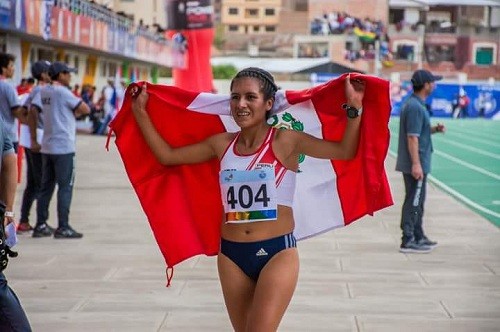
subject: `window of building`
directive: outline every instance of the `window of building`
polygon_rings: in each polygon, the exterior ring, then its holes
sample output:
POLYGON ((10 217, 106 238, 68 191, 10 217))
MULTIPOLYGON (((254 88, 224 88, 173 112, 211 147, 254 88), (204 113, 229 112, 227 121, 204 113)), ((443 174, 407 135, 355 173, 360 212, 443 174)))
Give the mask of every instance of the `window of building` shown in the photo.
POLYGON ((308 0, 296 0, 295 5, 294 11, 308 11, 308 0))
POLYGON ((401 44, 397 46, 397 50, 395 56, 396 59, 402 60, 415 61, 416 59, 416 46, 411 44, 401 44))
POLYGON ((389 12, 389 23, 392 24, 396 24, 402 22, 404 19, 404 9, 390 9, 389 12))
POLYGON ((78 71, 79 67, 79 57, 75 55, 74 58, 74 66, 73 64, 74 68, 76 68, 78 71))
POLYGON ((34 48, 32 48, 30 49, 29 62, 32 64, 37 61, 36 54, 36 49, 34 48))
POLYGON ((496 52, 497 52, 495 44, 487 43, 475 43, 473 46, 473 55, 474 59, 473 60, 475 64, 480 65, 492 65, 496 64, 496 52))
POLYGON ((488 10, 486 6, 462 6, 459 12, 459 17, 460 21, 469 25, 476 26, 488 26, 488 10))
POLYGON ((34 63, 34 62, 42 60, 46 60, 50 62, 54 62, 54 52, 52 49, 46 48, 32 47, 30 53, 30 63, 34 63))
POLYGON ((109 63, 108 64, 108 77, 110 77, 114 78, 116 74, 117 70, 117 66, 116 63, 111 62, 109 63))
POLYGON ((230 25, 229 24, 228 29, 231 32, 235 32, 239 31, 239 29, 237 25, 230 25))
POLYGON ((238 15, 238 8, 230 7, 228 10, 229 15, 238 15))
POLYGON ((398 40, 393 43, 392 49, 395 59, 412 61, 413 62, 417 60, 416 57, 416 53, 418 49, 418 45, 416 41, 412 40, 398 40))
POLYGON ((271 26, 269 25, 265 27, 265 31, 268 32, 275 32, 276 30, 276 26, 271 26))
POLYGON ((274 16, 275 14, 275 9, 273 8, 266 8, 265 11, 265 15, 268 16, 274 16))
POLYGON ((245 16, 246 18, 257 17, 259 13, 259 11, 258 9, 248 8, 245 11, 245 16))
POLYGON ((101 63, 101 67, 100 72, 101 70, 101 75, 105 77, 107 76, 107 63, 106 61, 102 61, 101 63))
POLYGON ((319 42, 319 43, 299 43, 298 57, 301 58, 312 58, 323 57, 328 56, 328 43, 324 43, 319 42))
POLYGON ((259 32, 260 30, 260 26, 253 26, 253 32, 259 32))
POLYGON ((455 45, 443 45, 439 44, 439 45, 434 44, 432 45, 425 45, 425 57, 428 62, 439 62, 444 61, 455 62, 455 45))
POLYGON ((446 32, 453 33, 454 22, 452 20, 452 13, 447 11, 431 11, 427 13, 427 20, 426 31, 431 33, 436 32, 440 32, 441 33, 446 32))
POLYGON ((492 27, 500 27, 500 7, 491 7, 490 18, 490 20, 489 25, 492 27))

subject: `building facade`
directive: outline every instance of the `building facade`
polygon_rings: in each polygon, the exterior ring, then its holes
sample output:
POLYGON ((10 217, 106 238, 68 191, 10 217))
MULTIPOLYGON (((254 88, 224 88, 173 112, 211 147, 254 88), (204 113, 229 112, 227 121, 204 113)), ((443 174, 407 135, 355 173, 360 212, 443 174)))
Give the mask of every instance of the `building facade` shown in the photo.
POLYGON ((456 2, 453 6, 450 1, 424 1, 414 2, 408 7, 408 1, 392 1, 389 13, 389 25, 390 47, 394 58, 393 67, 389 70, 409 71, 423 67, 439 72, 445 75, 453 75, 458 72, 466 74, 470 79, 500 78, 500 2, 488 0, 456 2))
POLYGON ((146 80, 155 81, 159 66, 167 67, 172 66, 172 49, 168 41, 155 33, 138 29, 131 18, 121 13, 117 13, 98 3, 82 0, 58 0, 53 2, 33 0, 3 2, 3 9, 0 15, 0 50, 16 55, 18 64, 14 78, 15 83, 30 75, 31 64, 39 60, 63 61, 78 69, 71 82, 81 86, 88 84, 100 87, 104 86, 108 78, 122 78, 126 80, 146 80))
POLYGON ((159 25, 163 27, 166 26, 166 18, 165 5, 167 0, 96 0, 96 2, 107 6, 115 12, 122 12, 131 15, 135 24, 139 25, 141 19, 144 25, 150 26, 159 25))
POLYGON ((308 0, 308 14, 309 30, 307 34, 294 34, 293 57, 327 57, 335 62, 355 69, 389 78, 394 73, 402 73, 403 79, 419 68, 426 68, 439 73, 451 79, 456 79, 460 76, 472 79, 500 79, 500 1, 492 0, 464 0, 460 2, 441 0, 340 1, 308 0))
POLYGON ((279 22, 281 5, 281 0, 256 0, 252 1, 240 0, 223 0, 221 8, 221 22, 224 27, 224 31, 228 33, 252 35, 265 34, 276 34, 279 22))

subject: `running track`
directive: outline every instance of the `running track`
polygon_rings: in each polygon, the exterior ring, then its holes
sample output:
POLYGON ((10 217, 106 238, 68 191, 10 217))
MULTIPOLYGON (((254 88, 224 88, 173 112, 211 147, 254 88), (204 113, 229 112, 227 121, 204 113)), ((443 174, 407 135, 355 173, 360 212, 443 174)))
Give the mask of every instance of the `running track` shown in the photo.
MULTIPOLYGON (((461 119, 455 120, 434 118, 431 123, 435 124, 439 122, 444 123, 447 129, 444 135, 436 134, 432 136, 434 148, 432 163, 432 169, 429 181, 478 213, 496 225, 500 227, 500 121, 496 121, 480 119, 461 119)), ((396 157, 399 126, 399 117, 392 117, 389 126, 391 133, 390 155, 396 157)))

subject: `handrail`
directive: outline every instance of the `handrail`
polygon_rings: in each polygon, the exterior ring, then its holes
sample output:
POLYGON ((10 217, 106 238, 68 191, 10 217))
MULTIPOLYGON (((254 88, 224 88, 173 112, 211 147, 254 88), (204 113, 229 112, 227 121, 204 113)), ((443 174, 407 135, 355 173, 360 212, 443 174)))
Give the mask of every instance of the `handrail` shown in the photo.
POLYGON ((135 26, 133 19, 123 14, 117 13, 103 5, 98 4, 91 0, 54 0, 54 5, 60 8, 68 10, 78 15, 84 16, 101 21, 107 24, 123 31, 127 31, 130 33, 140 35, 152 40, 160 42, 166 39, 163 34, 150 31, 146 28, 142 26, 135 26))

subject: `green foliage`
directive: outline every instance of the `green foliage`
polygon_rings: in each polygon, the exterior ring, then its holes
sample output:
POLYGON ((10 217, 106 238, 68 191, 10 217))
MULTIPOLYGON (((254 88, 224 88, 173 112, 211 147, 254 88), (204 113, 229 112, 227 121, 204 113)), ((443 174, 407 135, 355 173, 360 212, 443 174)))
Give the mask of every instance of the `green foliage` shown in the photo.
POLYGON ((159 67, 158 70, 158 77, 172 77, 172 68, 168 67, 159 67))
POLYGON ((237 68, 232 65, 219 65, 215 66, 212 66, 212 71, 214 79, 232 79, 237 73, 237 68))
POLYGON ((220 24, 215 26, 215 34, 213 42, 213 44, 218 50, 222 50, 226 41, 224 35, 224 26, 220 24))

